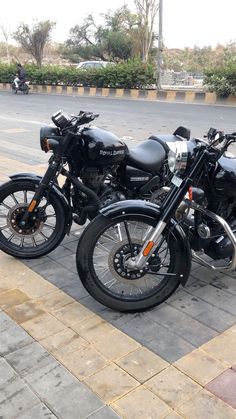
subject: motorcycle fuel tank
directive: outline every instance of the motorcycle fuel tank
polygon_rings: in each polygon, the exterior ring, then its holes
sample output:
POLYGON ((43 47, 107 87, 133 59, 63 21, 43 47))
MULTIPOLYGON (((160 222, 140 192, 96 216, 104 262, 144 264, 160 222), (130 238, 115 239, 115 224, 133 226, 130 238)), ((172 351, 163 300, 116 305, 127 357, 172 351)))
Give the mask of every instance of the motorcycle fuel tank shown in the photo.
POLYGON ((96 166, 109 164, 113 165, 119 163, 126 158, 127 151, 127 147, 125 143, 120 140, 117 136, 110 132, 106 130, 95 127, 86 127, 81 130, 82 137, 85 143, 86 152, 87 158, 87 162, 91 165, 96 165, 96 166))
POLYGON ((218 194, 223 195, 229 197, 236 197, 236 157, 232 158, 224 156, 219 159, 217 168, 215 174, 214 181, 214 188, 217 193, 218 194))

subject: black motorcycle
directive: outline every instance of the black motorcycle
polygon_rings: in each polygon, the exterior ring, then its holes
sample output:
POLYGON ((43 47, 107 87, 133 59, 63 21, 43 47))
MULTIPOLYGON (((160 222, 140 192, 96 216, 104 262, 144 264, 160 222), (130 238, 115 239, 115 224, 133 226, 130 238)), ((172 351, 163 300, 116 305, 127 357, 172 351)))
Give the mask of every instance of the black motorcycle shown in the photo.
POLYGON ((173 174, 170 190, 160 207, 150 202, 132 200, 114 204, 104 209, 85 229, 78 244, 77 255, 77 267, 81 281, 90 294, 101 303, 116 310, 129 312, 144 310, 162 303, 177 289, 180 284, 185 285, 190 273, 192 258, 205 266, 223 271, 235 271, 236 264, 236 159, 225 155, 230 144, 236 141, 236 133, 227 135, 210 128, 207 140, 195 139, 185 142, 169 143, 168 167, 173 174))
POLYGON ((109 131, 90 126, 85 127, 81 126, 94 120, 99 115, 87 112, 82 112, 77 116, 71 117, 60 111, 53 115, 52 120, 56 127, 47 126, 40 129, 40 142, 42 150, 53 153, 49 161, 48 169, 43 177, 28 173, 21 173, 11 176, 11 180, 0 187, 0 249, 9 254, 21 258, 34 258, 47 254, 59 245, 65 234, 69 234, 73 220, 80 225, 84 225, 86 221, 94 218, 98 213, 99 209, 112 203, 126 199, 137 199, 158 200, 165 190, 159 188, 170 183, 171 173, 168 168, 167 157, 168 148, 165 142, 189 137, 189 131, 180 126, 173 135, 153 137, 129 149, 126 144, 109 131), (64 183, 60 188, 58 180, 59 175, 64 176, 64 183))

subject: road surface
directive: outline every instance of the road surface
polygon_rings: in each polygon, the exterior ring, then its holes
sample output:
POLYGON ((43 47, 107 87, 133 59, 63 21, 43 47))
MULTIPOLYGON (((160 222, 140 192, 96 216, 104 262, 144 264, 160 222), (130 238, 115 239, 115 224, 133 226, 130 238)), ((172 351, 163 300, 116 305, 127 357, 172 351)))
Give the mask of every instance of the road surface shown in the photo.
POLYGON ((101 115, 94 123, 98 126, 112 131, 121 137, 125 137, 133 140, 129 144, 142 140, 153 134, 171 134, 180 124, 190 128, 193 136, 202 136, 211 126, 222 129, 228 132, 236 131, 235 115, 236 109, 232 107, 159 102, 140 100, 131 100, 107 98, 30 94, 26 96, 20 94, 14 95, 9 92, 0 92, 0 155, 10 157, 15 151, 17 145, 17 157, 19 161, 26 162, 30 160, 32 164, 38 164, 47 160, 39 145, 39 134, 40 126, 50 124, 50 116, 59 109, 76 114, 81 110, 89 110, 101 115))

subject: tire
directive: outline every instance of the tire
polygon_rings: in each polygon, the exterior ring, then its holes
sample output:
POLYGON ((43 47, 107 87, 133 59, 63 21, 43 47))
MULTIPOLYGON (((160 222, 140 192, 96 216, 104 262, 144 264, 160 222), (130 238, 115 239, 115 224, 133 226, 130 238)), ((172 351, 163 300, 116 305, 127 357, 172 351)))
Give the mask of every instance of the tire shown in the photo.
POLYGON ((22 87, 22 91, 24 95, 27 95, 29 92, 29 88, 27 84, 24 84, 22 87))
POLYGON ((65 216, 63 207, 59 198, 54 193, 50 192, 49 198, 45 195, 39 204, 37 212, 32 216, 36 217, 23 229, 17 225, 21 214, 22 214, 32 198, 37 185, 33 182, 29 181, 11 181, 0 186, 0 249, 10 255, 20 258, 28 258, 26 259, 36 258, 47 254, 57 247, 63 239, 65 235, 65 216))
POLYGON ((125 215, 119 217, 119 221, 113 220, 102 215, 97 216, 87 227, 84 231, 80 239, 77 250, 76 259, 78 273, 83 284, 87 290, 97 301, 110 308, 123 312, 134 312, 146 310, 158 305, 165 301, 179 286, 182 278, 187 278, 190 272, 191 264, 190 254, 183 265, 183 259, 182 244, 179 240, 179 236, 173 226, 166 228, 163 234, 163 243, 166 241, 169 254, 169 263, 167 268, 158 268, 161 264, 161 253, 163 253, 163 247, 160 247, 153 256, 149 258, 149 272, 144 274, 139 271, 125 271, 124 265, 121 274, 118 273, 118 268, 122 270, 122 257, 123 261, 127 255, 128 240, 124 227, 119 240, 117 234, 115 224, 119 230, 125 220, 130 230, 136 222, 137 225, 130 234, 133 245, 140 249, 144 241, 141 227, 143 224, 146 230, 156 226, 156 220, 141 213, 139 216, 125 215), (145 285, 150 284, 150 288, 145 291, 145 285), (120 275, 125 273, 125 278, 120 275), (164 273, 160 271, 164 269, 164 273), (158 279, 162 278, 159 282, 158 279))

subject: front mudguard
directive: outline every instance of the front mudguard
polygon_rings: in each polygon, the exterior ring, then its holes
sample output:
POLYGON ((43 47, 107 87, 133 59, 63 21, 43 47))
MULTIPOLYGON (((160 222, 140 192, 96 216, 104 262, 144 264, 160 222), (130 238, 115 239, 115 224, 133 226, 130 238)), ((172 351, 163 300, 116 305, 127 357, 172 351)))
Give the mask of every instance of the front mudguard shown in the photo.
MULTIPOLYGON (((64 213, 64 218, 63 222, 65 222, 64 229, 65 234, 69 234, 71 228, 72 222, 72 214, 70 206, 66 198, 62 192, 60 187, 55 183, 51 183, 53 184, 50 184, 50 193, 51 193, 55 194, 60 201, 63 207, 64 213)), ((37 175, 33 173, 17 173, 19 174, 14 174, 9 176, 12 181, 30 181, 38 185, 42 179, 42 177, 37 175)))
MULTIPOLYGON (((160 207, 155 204, 151 203, 147 201, 135 200, 129 200, 125 201, 121 201, 104 208, 100 212, 103 216, 109 218, 118 220, 123 218, 123 216, 128 214, 133 216, 138 215, 144 215, 157 222, 159 220, 161 213, 160 207)), ((191 267, 191 258, 192 260, 191 250, 188 239, 184 231, 180 225, 176 223, 175 219, 171 219, 170 224, 165 228, 171 228, 173 233, 178 241, 185 270, 186 274, 180 278, 181 284, 184 286, 187 282, 189 274, 191 267)))

